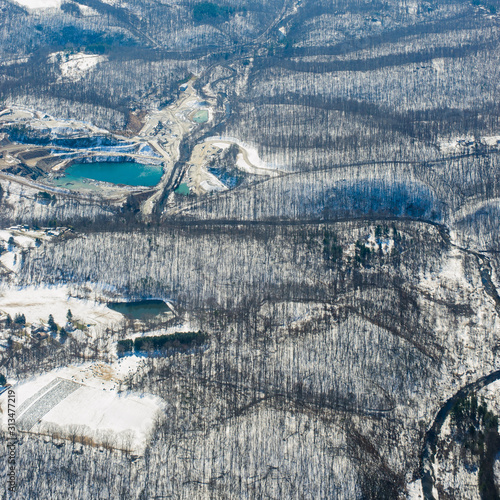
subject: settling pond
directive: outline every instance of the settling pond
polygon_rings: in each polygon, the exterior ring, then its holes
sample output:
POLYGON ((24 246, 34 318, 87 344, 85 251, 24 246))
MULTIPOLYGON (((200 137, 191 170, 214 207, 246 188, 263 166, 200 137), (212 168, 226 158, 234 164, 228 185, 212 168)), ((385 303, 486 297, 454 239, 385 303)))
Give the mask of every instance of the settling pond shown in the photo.
POLYGON ((148 187, 155 186, 161 179, 163 172, 162 166, 158 165, 148 165, 132 162, 96 162, 94 163, 76 163, 67 168, 64 176, 54 181, 57 186, 69 188, 81 187, 85 179, 89 179, 106 182, 114 184, 122 184, 132 186, 144 186, 148 187))
POLYGON ((207 122, 209 118, 209 114, 207 110, 199 110, 194 114, 192 118, 194 122, 202 124, 207 122))
POLYGON ((164 314, 170 311, 170 309, 164 301, 160 300, 140 300, 142 301, 128 302, 120 302, 108 303, 107 307, 129 318, 139 320, 151 319, 162 314, 164 314))

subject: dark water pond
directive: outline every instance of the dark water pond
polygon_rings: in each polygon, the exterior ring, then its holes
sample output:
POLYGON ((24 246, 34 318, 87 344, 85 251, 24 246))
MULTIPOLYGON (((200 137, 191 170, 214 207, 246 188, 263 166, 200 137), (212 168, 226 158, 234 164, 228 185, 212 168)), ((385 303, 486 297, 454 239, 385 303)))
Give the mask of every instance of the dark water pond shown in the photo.
POLYGON ((129 318, 139 320, 150 319, 170 311, 170 309, 164 301, 160 300, 140 300, 142 301, 126 302, 118 302, 108 303, 107 307, 129 318))

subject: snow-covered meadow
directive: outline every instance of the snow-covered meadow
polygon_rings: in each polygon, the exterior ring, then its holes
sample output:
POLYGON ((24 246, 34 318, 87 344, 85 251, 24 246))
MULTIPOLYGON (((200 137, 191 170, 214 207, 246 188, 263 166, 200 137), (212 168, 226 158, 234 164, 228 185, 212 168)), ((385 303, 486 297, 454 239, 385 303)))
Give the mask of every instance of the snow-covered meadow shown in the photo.
MULTIPOLYGON (((17 424, 20 430, 37 434, 45 434, 95 445, 122 449, 137 454, 142 454, 152 431, 164 407, 164 403, 160 398, 151 395, 120 391, 123 380, 135 372, 141 360, 135 357, 126 357, 110 365, 95 363, 90 363, 62 368, 18 382, 11 381, 15 392, 17 413, 17 424)), ((7 392, 0 396, 2 426, 7 427, 7 392)))

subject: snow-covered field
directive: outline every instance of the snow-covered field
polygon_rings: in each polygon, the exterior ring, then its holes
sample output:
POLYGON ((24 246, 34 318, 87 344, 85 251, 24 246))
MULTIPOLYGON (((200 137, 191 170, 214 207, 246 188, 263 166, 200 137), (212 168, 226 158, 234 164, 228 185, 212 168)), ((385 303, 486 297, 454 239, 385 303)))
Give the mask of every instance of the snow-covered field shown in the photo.
POLYGON ((53 315, 55 322, 61 325, 65 325, 67 312, 70 308, 74 319, 86 325, 110 326, 120 322, 124 317, 120 314, 111 310, 104 304, 90 300, 84 300, 71 296, 71 289, 65 285, 59 286, 11 288, 7 287, 0 288, 0 311, 13 317, 18 313, 24 314, 28 323, 47 322, 49 314, 53 315))
MULTIPOLYGON (((54 434, 67 439, 84 439, 89 443, 100 446, 105 445, 128 450, 137 454, 142 453, 158 416, 165 403, 158 397, 146 394, 119 392, 119 383, 127 376, 136 371, 141 359, 134 357, 128 357, 119 360, 112 364, 90 363, 58 369, 22 382, 13 386, 16 394, 17 423, 21 430, 44 434, 54 434)), ((0 408, 5 408, 7 396, 5 392, 0 398, 0 408)), ((4 411, 1 422, 4 427, 7 423, 7 415, 4 411)))
POLYGON ((49 60, 54 63, 58 63, 61 71, 61 79, 66 79, 74 81, 78 81, 84 77, 86 73, 99 63, 108 59, 105 56, 81 53, 72 54, 68 54, 64 52, 56 52, 49 55, 49 60))
POLYGON ((55 8, 59 8, 63 0, 15 0, 12 2, 32 10, 41 9, 55 8))

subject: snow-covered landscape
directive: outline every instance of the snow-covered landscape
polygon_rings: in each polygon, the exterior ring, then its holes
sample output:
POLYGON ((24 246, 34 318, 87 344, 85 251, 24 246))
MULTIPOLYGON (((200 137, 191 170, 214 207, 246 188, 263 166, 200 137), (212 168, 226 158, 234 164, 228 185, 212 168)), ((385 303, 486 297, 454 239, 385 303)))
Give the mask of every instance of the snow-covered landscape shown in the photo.
MULTIPOLYGON (((56 435, 62 439, 77 439, 81 442, 92 443, 96 446, 108 446, 112 448, 123 449, 135 454, 143 454, 154 427, 161 416, 164 403, 159 398, 148 395, 124 392, 120 390, 126 376, 133 374, 140 364, 140 360, 133 358, 124 358, 111 365, 104 365, 96 363, 58 369, 15 385, 18 424, 21 430, 35 434, 48 435, 56 435)), ((0 408, 7 408, 7 393, 0 397, 0 408)), ((7 428, 7 412, 3 411, 2 425, 7 428)))
POLYGON ((0 0, 0 467, 4 472, 0 497, 16 499, 174 499, 494 500, 500 497, 500 142, 498 1, 360 2, 349 0, 225 0, 157 2, 133 0, 0 0))
POLYGON ((15 0, 14 4, 15 3, 24 7, 26 7, 31 10, 44 9, 54 9, 60 7, 61 3, 61 0, 15 0))

